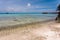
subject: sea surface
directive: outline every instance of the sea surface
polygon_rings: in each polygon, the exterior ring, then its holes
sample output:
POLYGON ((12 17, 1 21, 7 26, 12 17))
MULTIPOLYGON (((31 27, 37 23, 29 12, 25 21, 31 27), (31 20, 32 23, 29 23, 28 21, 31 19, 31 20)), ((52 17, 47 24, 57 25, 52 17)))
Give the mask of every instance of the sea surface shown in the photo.
POLYGON ((26 23, 33 22, 42 21, 54 19, 56 18, 57 14, 45 14, 39 13, 35 12, 37 13, 18 13, 12 14, 14 13, 10 14, 0 14, 0 24, 3 25, 4 24, 5 26, 7 22, 7 24, 10 22, 14 23, 13 22, 13 21, 16 22, 16 21, 20 23, 26 23))
POLYGON ((14 13, 10 14, 0 14, 0 21, 6 20, 10 20, 19 19, 22 21, 23 20, 33 19, 38 20, 44 20, 51 19, 55 19, 57 15, 58 14, 48 14, 36 13, 18 13, 12 14, 14 13))

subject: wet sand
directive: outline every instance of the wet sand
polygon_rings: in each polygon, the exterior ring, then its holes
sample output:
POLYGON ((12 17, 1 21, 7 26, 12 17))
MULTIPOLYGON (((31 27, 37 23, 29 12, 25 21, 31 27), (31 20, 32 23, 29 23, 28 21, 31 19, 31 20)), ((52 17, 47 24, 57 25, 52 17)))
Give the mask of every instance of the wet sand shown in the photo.
POLYGON ((56 23, 55 21, 48 21, 44 22, 40 22, 30 23, 26 25, 27 24, 21 25, 16 25, 11 28, 5 28, 1 29, 0 27, 0 40, 60 40, 60 23, 56 23))

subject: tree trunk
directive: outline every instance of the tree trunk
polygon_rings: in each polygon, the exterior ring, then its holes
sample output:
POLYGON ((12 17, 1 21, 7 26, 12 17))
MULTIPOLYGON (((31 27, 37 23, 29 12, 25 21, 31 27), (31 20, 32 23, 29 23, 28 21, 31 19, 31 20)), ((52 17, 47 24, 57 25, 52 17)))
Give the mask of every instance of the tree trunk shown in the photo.
POLYGON ((55 20, 60 23, 60 12, 58 12, 58 15, 55 20))

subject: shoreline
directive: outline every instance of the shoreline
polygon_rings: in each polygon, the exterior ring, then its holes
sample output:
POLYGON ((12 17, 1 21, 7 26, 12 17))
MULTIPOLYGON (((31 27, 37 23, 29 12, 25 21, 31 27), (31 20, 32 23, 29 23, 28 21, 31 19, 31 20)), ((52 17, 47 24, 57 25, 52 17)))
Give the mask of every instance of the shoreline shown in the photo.
POLYGON ((49 22, 53 22, 55 20, 53 19, 49 20, 42 21, 34 22, 22 24, 18 24, 12 25, 2 26, 0 27, 0 31, 5 30, 12 29, 20 27, 23 27, 29 25, 41 24, 48 23, 49 22))
MULTIPOLYGON (((46 21, 41 21, 41 22, 32 22, 32 23, 23 24, 21 25, 21 24, 10 26, 9 27, 7 26, 7 27, 2 27, 2 28, 0 28, 0 35, 3 35, 3 33, 6 33, 4 35, 7 35, 11 33, 13 33, 16 32, 16 30, 25 29, 26 28, 28 29, 28 28, 35 28, 34 26, 37 25, 37 27, 39 27, 38 25, 42 26, 41 25, 44 25, 47 24, 48 25, 48 22, 50 24, 50 22, 54 23, 54 20, 46 20, 46 21)), ((43 27, 43 26, 42 27, 43 27)))
POLYGON ((57 37, 58 34, 59 36, 60 28, 60 23, 57 23, 53 20, 48 20, 50 21, 39 22, 26 24, 24 25, 15 25, 15 27, 8 29, 7 28, 3 30, 0 31, 0 40, 58 40, 60 37, 60 36, 57 37))

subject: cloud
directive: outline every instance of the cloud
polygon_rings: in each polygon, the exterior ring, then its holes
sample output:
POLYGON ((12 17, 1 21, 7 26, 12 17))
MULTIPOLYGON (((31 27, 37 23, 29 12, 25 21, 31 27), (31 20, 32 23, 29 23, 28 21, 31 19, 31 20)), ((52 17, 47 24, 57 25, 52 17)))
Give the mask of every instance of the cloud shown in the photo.
POLYGON ((0 0, 0 11, 7 12, 23 12, 27 11, 25 12, 30 11, 44 11, 47 10, 45 11, 49 10, 47 11, 52 10, 56 10, 56 7, 58 6, 56 6, 59 2, 60 4, 60 0, 0 0))
POLYGON ((14 7, 15 6, 9 7, 11 6, 7 7, 6 8, 5 10, 9 12, 20 12, 24 10, 24 9, 25 8, 16 6, 14 7))

